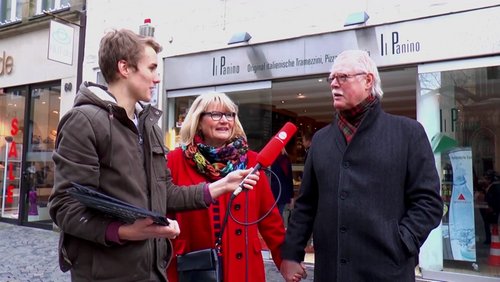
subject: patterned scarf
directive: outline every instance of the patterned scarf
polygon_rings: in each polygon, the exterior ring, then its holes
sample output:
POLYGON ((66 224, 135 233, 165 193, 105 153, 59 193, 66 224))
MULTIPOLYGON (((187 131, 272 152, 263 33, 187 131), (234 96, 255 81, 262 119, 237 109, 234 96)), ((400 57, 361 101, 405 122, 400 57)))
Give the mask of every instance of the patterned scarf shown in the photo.
POLYGON ((193 143, 186 145, 182 145, 182 149, 186 158, 189 160, 191 165, 196 168, 198 172, 207 177, 212 181, 222 178, 231 172, 238 169, 246 169, 247 163, 247 157, 248 145, 246 140, 242 137, 237 137, 230 140, 224 145, 220 147, 214 147, 204 144, 201 136, 195 135, 193 143))
POLYGON ((373 95, 369 95, 366 99, 354 107, 348 110, 341 111, 337 114, 338 116, 338 125, 344 136, 346 140, 347 144, 349 144, 356 132, 358 127, 368 111, 373 106, 378 103, 379 99, 373 95))

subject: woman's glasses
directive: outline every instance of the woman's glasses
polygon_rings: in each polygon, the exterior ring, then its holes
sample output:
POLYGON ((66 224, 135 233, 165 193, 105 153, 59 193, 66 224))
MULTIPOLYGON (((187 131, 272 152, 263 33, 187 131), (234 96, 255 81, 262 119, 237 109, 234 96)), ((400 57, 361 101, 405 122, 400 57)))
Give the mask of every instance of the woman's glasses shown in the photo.
POLYGON ((221 120, 224 115, 228 121, 233 121, 236 115, 236 113, 232 112, 225 113, 217 111, 213 111, 211 112, 202 112, 202 115, 210 115, 211 119, 215 121, 217 121, 221 120))

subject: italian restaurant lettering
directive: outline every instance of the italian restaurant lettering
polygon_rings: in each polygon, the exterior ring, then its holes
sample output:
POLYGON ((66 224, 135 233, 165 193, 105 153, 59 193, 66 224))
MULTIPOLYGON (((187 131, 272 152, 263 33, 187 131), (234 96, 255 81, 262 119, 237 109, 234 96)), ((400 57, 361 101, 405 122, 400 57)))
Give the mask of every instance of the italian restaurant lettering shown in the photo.
POLYGON ((395 55, 420 52, 421 48, 421 45, 419 41, 400 40, 400 33, 397 31, 393 31, 388 38, 382 32, 380 35, 380 52, 381 56, 395 55))
MULTIPOLYGON (((337 55, 327 54, 315 56, 308 58, 288 58, 280 60, 266 61, 255 63, 248 63, 246 67, 247 73, 255 73, 263 71, 275 70, 313 65, 321 65, 327 63, 329 67, 334 61, 337 55)), ((226 56, 220 56, 218 57, 212 57, 212 76, 223 76, 239 74, 243 69, 237 64, 230 62, 226 56)))

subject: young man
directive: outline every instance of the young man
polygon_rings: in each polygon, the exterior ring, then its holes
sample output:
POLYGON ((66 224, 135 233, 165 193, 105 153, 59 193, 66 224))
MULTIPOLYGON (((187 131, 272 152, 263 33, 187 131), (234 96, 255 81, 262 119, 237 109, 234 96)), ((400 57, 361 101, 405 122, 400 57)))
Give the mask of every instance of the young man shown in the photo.
POLYGON ((304 170, 300 193, 296 201, 283 246, 281 272, 287 281, 299 280, 297 276, 305 272, 300 264, 304 257, 304 248, 310 236, 314 233, 315 261, 314 278, 316 282, 349 281, 415 281, 414 269, 419 249, 433 228, 439 224, 442 216, 442 201, 439 193, 440 185, 433 154, 427 137, 422 125, 413 119, 387 114, 381 109, 380 100, 383 94, 379 75, 376 65, 366 52, 357 50, 341 52, 336 59, 328 79, 336 112, 333 122, 314 134, 304 170))
MULTIPOLYGON (((60 266, 63 271, 71 270, 72 281, 166 281, 165 270, 171 258, 171 239, 176 237, 180 231, 176 222, 171 220, 169 226, 157 226, 150 218, 140 219, 131 224, 126 224, 94 210, 87 208, 67 193, 73 182, 92 187, 99 191, 139 207, 164 214, 169 210, 173 211, 208 207, 215 197, 234 190, 251 169, 235 171, 225 178, 210 184, 202 183, 188 189, 174 185, 167 169, 162 134, 157 125, 161 112, 153 107, 140 103, 150 101, 154 87, 159 81, 157 70, 157 55, 162 47, 151 38, 142 37, 128 30, 115 30, 106 34, 101 41, 99 52, 99 65, 109 88, 90 83, 84 83, 76 97, 74 107, 62 119, 59 125, 55 152, 53 158, 56 166, 54 190, 50 198, 50 214, 55 223, 62 229, 59 248, 60 256, 60 266)), ((252 175, 244 182, 247 189, 258 180, 258 175, 252 175)))

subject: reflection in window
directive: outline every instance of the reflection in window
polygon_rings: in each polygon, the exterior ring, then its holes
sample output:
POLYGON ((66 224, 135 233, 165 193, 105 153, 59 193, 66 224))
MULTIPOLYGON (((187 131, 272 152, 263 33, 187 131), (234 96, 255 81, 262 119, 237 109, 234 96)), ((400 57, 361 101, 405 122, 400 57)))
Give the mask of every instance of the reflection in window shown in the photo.
POLYGON ((488 242, 491 234, 490 225, 499 222, 491 222, 484 214, 491 208, 485 200, 484 176, 487 171, 500 171, 500 152, 499 148, 500 124, 500 66, 427 73, 419 74, 420 98, 419 107, 424 108, 425 115, 422 115, 426 129, 432 138, 431 142, 437 158, 436 162, 441 168, 441 191, 445 207, 442 225, 444 270, 459 270, 486 276, 498 275, 498 268, 489 264, 490 246, 488 242), (475 272, 471 266, 472 262, 475 266, 475 272))

